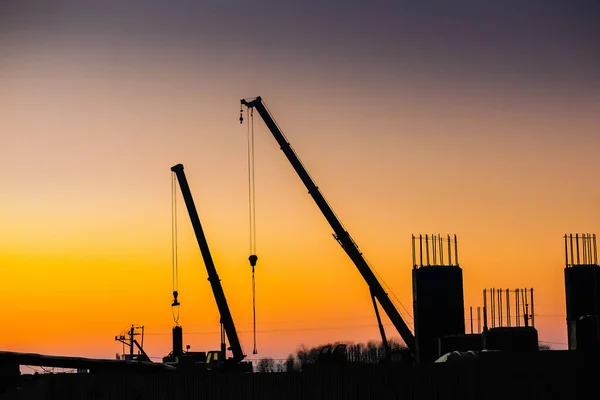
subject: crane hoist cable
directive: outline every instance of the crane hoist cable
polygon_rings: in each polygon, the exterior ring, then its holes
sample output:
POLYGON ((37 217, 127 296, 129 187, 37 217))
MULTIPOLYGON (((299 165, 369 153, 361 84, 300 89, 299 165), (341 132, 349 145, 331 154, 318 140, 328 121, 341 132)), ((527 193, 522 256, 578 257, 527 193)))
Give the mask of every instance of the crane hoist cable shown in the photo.
POLYGON ((172 232, 171 242, 172 246, 172 282, 173 296, 172 311, 174 322, 178 327, 179 315, 179 308, 180 304, 178 300, 178 260, 177 237, 177 200, 176 202, 177 188, 176 177, 174 173, 172 173, 171 188, 171 214, 172 224, 171 228, 172 232))
MULTIPOLYGON (((247 130, 248 146, 248 173, 249 207, 249 219, 250 253, 249 260, 251 267, 252 276, 253 332, 254 343, 253 354, 258 354, 257 348, 256 331, 256 299, 255 276, 255 268, 258 258, 256 254, 256 226, 255 189, 255 176, 254 172, 255 168, 254 157, 254 134, 253 111, 246 109, 247 119, 249 121, 247 130)), ((240 108, 240 123, 243 123, 243 110, 240 108)))

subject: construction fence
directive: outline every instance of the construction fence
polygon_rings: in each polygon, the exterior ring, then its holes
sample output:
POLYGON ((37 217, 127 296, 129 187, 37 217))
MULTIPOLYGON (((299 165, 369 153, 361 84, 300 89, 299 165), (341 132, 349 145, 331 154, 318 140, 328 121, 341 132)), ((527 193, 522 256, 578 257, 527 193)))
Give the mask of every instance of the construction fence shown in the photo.
POLYGON ((202 399, 279 399, 283 400, 304 399, 324 400, 347 399, 365 400, 372 399, 417 399, 421 400, 438 399, 574 399, 588 397, 590 393, 597 393, 596 382, 590 379, 598 369, 597 365, 575 366, 568 363, 554 364, 543 363, 522 365, 513 363, 502 365, 485 365, 465 363, 450 363, 412 367, 397 365, 356 365, 312 367, 300 372, 201 375, 188 373, 116 374, 63 374, 38 376, 25 383, 18 389, 14 388, 1 395, 0 399, 97 399, 146 399, 151 400, 202 399))

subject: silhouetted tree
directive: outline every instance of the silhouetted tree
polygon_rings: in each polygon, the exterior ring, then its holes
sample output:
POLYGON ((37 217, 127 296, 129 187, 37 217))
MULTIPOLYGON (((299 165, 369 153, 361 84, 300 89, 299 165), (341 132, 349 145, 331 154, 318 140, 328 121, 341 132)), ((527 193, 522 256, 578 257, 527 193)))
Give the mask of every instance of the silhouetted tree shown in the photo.
POLYGON ((296 363, 295 358, 293 354, 290 354, 286 360, 284 365, 285 367, 285 371, 288 372, 292 372, 296 370, 296 363))
POLYGON ((362 362, 362 355, 363 345, 359 343, 357 344, 352 344, 348 346, 347 353, 347 357, 349 362, 354 363, 362 362))
POLYGON ((375 342, 371 341, 369 341, 366 346, 363 350, 362 352, 363 356, 363 360, 361 361, 368 363, 377 363, 379 360, 378 353, 378 347, 375 342))
POLYGON ((311 348, 308 354, 308 362, 310 363, 314 363, 318 358, 320 351, 321 347, 319 346, 320 347, 315 347, 311 348))
MULTIPOLYGON (((348 362, 355 363, 379 363, 387 360, 386 356, 386 352, 382 342, 369 341, 366 345, 361 343, 349 344, 346 349, 346 358, 348 362)), ((319 346, 308 348, 304 345, 300 346, 296 353, 296 361, 294 364, 294 369, 302 369, 302 366, 316 362, 323 347, 329 345, 333 350, 339 342, 335 342, 319 346)), ((408 351, 405 345, 396 340, 390 339, 388 345, 393 355, 408 351)), ((293 370, 287 367, 292 365, 293 354, 289 356, 285 363, 287 372, 293 370)), ((397 355, 392 358, 398 360, 397 355)), ((405 356, 401 356, 401 359, 405 356)))
POLYGON ((388 342, 388 346, 389 346, 391 351, 397 351, 407 349, 407 347, 403 344, 398 341, 393 339, 389 339, 388 342))
POLYGON ((323 346, 331 345, 332 347, 336 346, 329 344, 308 348, 304 344, 298 349, 296 354, 298 362, 300 369, 305 365, 314 363, 318 360, 321 350, 323 346))
POLYGON ((274 372, 275 370, 275 364, 273 359, 271 358, 262 358, 259 362, 257 368, 259 373, 260 372, 274 372))

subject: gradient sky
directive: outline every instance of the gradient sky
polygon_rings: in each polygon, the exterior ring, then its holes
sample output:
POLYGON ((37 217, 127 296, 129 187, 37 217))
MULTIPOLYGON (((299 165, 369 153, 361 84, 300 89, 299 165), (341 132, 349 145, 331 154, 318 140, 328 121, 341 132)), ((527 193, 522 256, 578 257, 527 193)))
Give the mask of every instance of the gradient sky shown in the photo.
MULTIPOLYGON (((595 1, 503 1, 493 5, 472 1, 418 3, 405 1, 310 2, 171 2, 55 2, 38 5, 23 2, 3 3, 0 13, 0 130, 1 134, 0 261, 4 276, 0 299, 5 306, 0 348, 9 350, 112 358, 121 348, 112 338, 133 323, 146 326, 145 348, 155 358, 169 353, 171 325, 170 166, 182 162, 246 353, 252 353, 252 320, 248 225, 246 125, 238 124, 240 98, 261 95, 314 179, 389 290, 405 318, 412 309, 410 235, 422 233, 457 234, 465 287, 465 306, 480 306, 483 287, 535 287, 539 338, 561 349, 566 341, 562 234, 600 231, 600 191, 595 184, 600 170, 600 8, 595 1)), ((379 337, 367 286, 332 236, 328 225, 258 116, 254 123, 256 138, 258 356, 284 357, 302 344, 311 345, 340 340, 365 342, 379 337)), ((181 323, 188 343, 196 350, 218 349, 218 315, 190 224, 180 200, 179 226, 181 323)), ((387 335, 398 337, 391 325, 387 335)))

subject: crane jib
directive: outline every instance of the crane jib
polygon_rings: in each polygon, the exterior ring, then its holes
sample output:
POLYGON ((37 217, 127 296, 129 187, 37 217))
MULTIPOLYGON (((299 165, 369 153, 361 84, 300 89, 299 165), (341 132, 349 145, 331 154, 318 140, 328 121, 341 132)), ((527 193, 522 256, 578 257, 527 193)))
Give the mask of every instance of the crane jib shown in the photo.
MULTIPOLYGON (((303 165, 262 101, 261 96, 248 100, 242 99, 241 104, 251 108, 255 108, 280 146, 288 160, 306 187, 309 193, 334 231, 334 236, 343 249, 355 265, 368 285, 372 294, 379 302, 411 353, 415 354, 415 338, 391 300, 377 279, 354 241, 345 229, 323 196, 303 165)), ((381 340, 386 341, 384 334, 381 340)))
POLYGON ((171 168, 178 180, 181 191, 196 237, 205 265, 208 275, 208 277, 220 315, 220 319, 228 339, 234 360, 238 362, 242 361, 245 357, 237 333, 231 313, 218 275, 210 251, 194 202, 184 171, 183 164, 177 164, 171 168))

